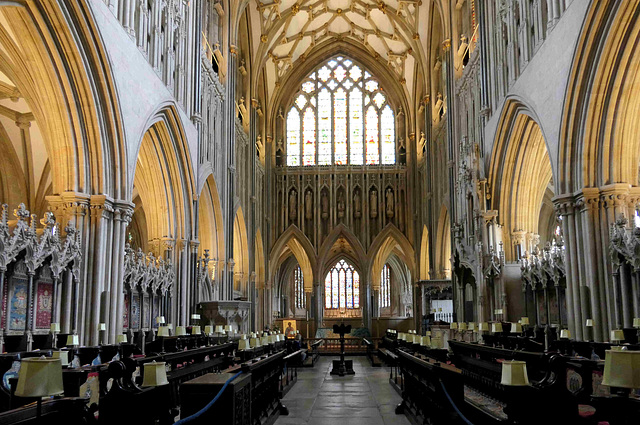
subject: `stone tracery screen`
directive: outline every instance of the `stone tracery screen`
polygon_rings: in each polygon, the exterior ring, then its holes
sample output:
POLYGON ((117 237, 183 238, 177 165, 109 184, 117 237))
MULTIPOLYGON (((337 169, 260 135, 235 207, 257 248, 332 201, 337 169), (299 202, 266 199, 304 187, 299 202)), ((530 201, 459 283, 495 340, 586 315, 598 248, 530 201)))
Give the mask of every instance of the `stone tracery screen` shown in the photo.
POLYGON ((362 66, 343 56, 337 56, 326 61, 304 79, 298 92, 293 98, 293 103, 287 112, 286 123, 286 150, 287 166, 344 165, 390 165, 396 163, 395 114, 388 102, 387 96, 377 79, 362 66))
POLYGON ((360 297, 360 282, 359 273, 348 263, 344 260, 340 260, 329 272, 326 276, 325 281, 325 309, 360 309, 359 301, 360 297))

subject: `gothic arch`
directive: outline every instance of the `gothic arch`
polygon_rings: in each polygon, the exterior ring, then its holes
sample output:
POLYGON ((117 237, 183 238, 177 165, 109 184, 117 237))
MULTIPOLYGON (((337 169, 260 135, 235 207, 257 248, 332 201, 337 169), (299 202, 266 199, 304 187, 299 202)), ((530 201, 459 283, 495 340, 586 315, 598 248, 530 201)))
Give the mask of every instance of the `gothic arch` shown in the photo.
POLYGON ((499 211, 499 220, 504 226, 503 238, 505 245, 505 254, 508 261, 517 261, 516 253, 508 247, 517 244, 523 246, 525 250, 530 249, 532 244, 525 244, 525 235, 537 234, 539 228, 540 214, 546 191, 553 180, 552 167, 543 133, 531 109, 518 100, 507 99, 501 115, 489 167, 489 182, 492 193, 493 208, 499 211))
MULTIPOLYGON (((209 249, 209 258, 215 261, 224 261, 225 257, 224 224, 218 189, 212 173, 206 179, 199 197, 198 225, 199 257, 203 254, 205 249, 209 249)), ((219 279, 224 268, 216 266, 216 273, 220 274, 219 279)))
POLYGON ((408 239, 393 224, 389 224, 376 236, 369 249, 368 253, 369 275, 371 284, 374 289, 378 289, 380 285, 380 274, 384 265, 389 257, 392 253, 396 254, 406 264, 408 269, 412 276, 415 276, 415 257, 414 250, 408 239))
POLYGON ((569 81, 561 126, 559 150, 560 165, 558 186, 560 194, 573 193, 585 187, 597 187, 617 183, 638 185, 638 165, 640 161, 640 141, 637 136, 640 130, 639 112, 640 106, 640 46, 636 41, 640 36, 640 1, 634 0, 621 2, 614 0, 604 0, 592 3, 587 14, 577 46, 569 81))
POLYGON ((435 278, 441 279, 446 278, 451 278, 451 272, 452 268, 451 261, 451 257, 452 253, 451 248, 451 231, 450 220, 447 207, 443 204, 440 209, 436 238, 436 249, 435 247, 436 256, 434 264, 436 269, 436 274, 435 278))
POLYGON ((95 194, 106 194, 116 199, 123 199, 127 187, 126 154, 117 98, 103 47, 98 41, 97 30, 87 3, 73 0, 62 5, 56 2, 24 2, 21 7, 4 6, 0 11, 6 24, 0 30, 0 42, 2 49, 0 56, 0 69, 15 85, 20 97, 27 102, 42 135, 42 148, 51 159, 51 193, 73 192, 95 194))
POLYGON ((429 233, 428 229, 426 225, 423 226, 419 255, 419 274, 418 278, 423 281, 430 279, 430 273, 429 242, 429 233))
POLYGON ((366 269, 367 259, 364 249, 360 241, 347 226, 340 222, 329 234, 325 239, 319 250, 318 257, 318 264, 322 269, 326 268, 327 264, 330 264, 333 259, 328 257, 335 257, 331 250, 339 239, 343 238, 348 242, 350 250, 353 253, 350 256, 355 266, 357 265, 363 269, 366 269))
POLYGON ((304 278, 305 291, 312 291, 314 272, 316 268, 317 261, 313 247, 311 243, 305 235, 296 226, 292 225, 286 230, 276 242, 270 253, 269 264, 269 271, 270 281, 273 281, 276 272, 282 263, 291 254, 295 256, 302 269, 304 278), (292 254, 287 253, 288 249, 292 254))
POLYGON ((233 256, 234 264, 234 293, 238 293, 244 296, 248 296, 248 283, 250 275, 249 264, 249 249, 247 233, 247 227, 242 208, 238 207, 234 218, 233 239, 233 256))

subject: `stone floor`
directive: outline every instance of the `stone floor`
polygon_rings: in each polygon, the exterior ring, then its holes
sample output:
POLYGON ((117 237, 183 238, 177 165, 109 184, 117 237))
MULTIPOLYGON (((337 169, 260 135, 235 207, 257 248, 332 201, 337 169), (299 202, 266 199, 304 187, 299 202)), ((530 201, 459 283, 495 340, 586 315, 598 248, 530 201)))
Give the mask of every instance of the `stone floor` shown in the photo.
POLYGON ((389 383, 389 369, 385 367, 373 368, 365 357, 348 357, 354 360, 355 375, 342 377, 330 375, 332 357, 326 356, 319 359, 314 368, 298 368, 298 381, 284 398, 283 403, 289 410, 289 415, 279 417, 275 425, 301 424, 318 425, 408 425, 409 422, 404 415, 396 415, 394 411, 401 398, 389 383))

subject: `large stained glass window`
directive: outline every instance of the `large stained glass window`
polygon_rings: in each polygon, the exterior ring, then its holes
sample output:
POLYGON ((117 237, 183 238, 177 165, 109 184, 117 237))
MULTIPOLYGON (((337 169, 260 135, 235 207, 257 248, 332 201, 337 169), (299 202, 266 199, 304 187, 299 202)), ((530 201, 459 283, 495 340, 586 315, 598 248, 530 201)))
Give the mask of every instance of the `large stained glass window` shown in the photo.
POLYGON ((390 302, 391 296, 390 292, 391 288, 391 275, 389 266, 386 263, 383 267, 381 274, 381 282, 379 294, 379 308, 385 308, 390 307, 390 302))
POLYGON ((304 291, 304 285, 303 274, 301 269, 299 265, 294 269, 293 275, 295 292, 295 302, 296 308, 302 309, 306 308, 306 303, 304 291))
POLYGON ((287 113, 286 122, 286 157, 288 166, 343 165, 384 165, 395 164, 396 158, 395 127, 395 117, 384 90, 373 76, 361 66, 342 56, 332 58, 322 64, 302 82, 300 90, 293 98, 293 103, 287 113))
POLYGON ((340 260, 327 274, 325 280, 325 309, 356 309, 360 308, 359 301, 360 286, 359 273, 355 270, 353 266, 348 263, 344 260, 340 260))

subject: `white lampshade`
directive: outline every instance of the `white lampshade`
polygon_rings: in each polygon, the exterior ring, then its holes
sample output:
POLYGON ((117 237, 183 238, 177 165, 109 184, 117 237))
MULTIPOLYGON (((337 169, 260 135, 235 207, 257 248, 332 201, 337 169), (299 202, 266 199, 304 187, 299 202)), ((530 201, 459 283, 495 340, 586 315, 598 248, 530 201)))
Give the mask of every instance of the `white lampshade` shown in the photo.
POLYGON ((520 322, 523 325, 528 325, 530 324, 529 317, 521 317, 520 322))
POLYGON ((58 358, 45 358, 44 356, 39 358, 26 358, 21 361, 21 365, 18 377, 18 381, 15 394, 20 397, 43 397, 61 394, 64 392, 63 385, 61 360, 58 358))
POLYGON ((269 341, 269 337, 265 335, 260 338, 261 344, 261 345, 265 346, 268 345, 269 341))
POLYGON ((240 339, 238 342, 238 349, 241 350, 245 350, 249 348, 249 340, 245 339, 240 339))
POLYGON ((586 319, 586 320, 585 326, 588 327, 592 327, 594 326, 594 322, 593 319, 586 319))
POLYGON ((461 322, 459 323, 458 324, 458 330, 463 331, 467 330, 467 323, 465 322, 461 322))
POLYGON ((213 332, 213 326, 207 325, 206 324, 204 333, 207 335, 211 335, 213 332))
POLYGON ((191 317, 192 320, 198 320, 200 319, 200 315, 198 314, 192 314, 191 317))
POLYGON ((72 335, 68 335, 66 345, 69 346, 78 346, 79 344, 79 336, 75 334, 70 334, 72 335))
POLYGON ((201 327, 199 326, 192 326, 191 333, 193 335, 200 335, 201 333, 201 327))
POLYGON ((497 309, 496 312, 496 314, 502 315, 503 313, 503 309, 497 309))
POLYGON ((157 336, 161 336, 166 337, 170 336, 169 328, 166 326, 160 326, 158 329, 158 331, 157 336))
POLYGON ((476 329, 476 324, 473 322, 469 322, 468 325, 468 330, 473 331, 477 330, 476 329))
POLYGON ((489 331, 489 326, 487 322, 480 322, 479 325, 478 330, 481 331, 489 331))
POLYGON ((428 336, 422 336, 420 339, 420 345, 423 346, 429 347, 431 344, 431 338, 428 336))
POLYGON ((269 343, 273 343, 277 342, 277 336, 275 335, 269 335, 268 337, 269 343))
POLYGON ((620 350, 606 350, 605 364, 602 384, 615 387, 636 389, 640 387, 640 351, 620 350))
POLYGON ((502 361, 502 369, 501 384, 511 386, 524 386, 529 385, 526 364, 524 361, 502 361))
POLYGON ((165 362, 157 362, 153 362, 145 363, 143 366, 144 369, 143 374, 143 380, 142 387, 153 387, 160 386, 168 384, 166 373, 165 362))
POLYGON ((450 329, 458 329, 458 323, 454 322, 453 321, 450 325, 450 329))
POLYGON ((165 317, 163 316, 158 316, 156 319, 156 323, 161 325, 165 324, 165 317))
POLYGON ((179 336, 185 336, 187 335, 186 328, 183 326, 177 326, 176 329, 176 335, 179 336))
POLYGON ((215 328, 215 332, 218 333, 223 333, 224 331, 224 329, 222 325, 216 325, 215 328))
POLYGON ((233 332, 233 328, 232 325, 225 325, 224 330, 227 332, 233 332))
POLYGON ((498 322, 496 323, 492 323, 492 332, 495 333, 499 333, 503 332, 502 323, 498 322))
POLYGON ((569 339, 571 338, 571 334, 569 330, 567 329, 562 329, 560 333, 560 338, 564 338, 569 339))
POLYGON ((255 337, 251 337, 249 341, 250 341, 250 346, 251 348, 255 348, 261 346, 260 341, 260 339, 255 337))
POLYGON ((621 330, 612 330, 610 336, 611 341, 622 341, 625 339, 624 334, 625 333, 621 330))
POLYGON ((121 335, 117 335, 116 340, 117 343, 126 343, 128 342, 126 334, 119 334, 121 335))
POLYGON ((99 326, 98 330, 101 331, 106 331, 106 324, 104 323, 100 323, 99 326))
POLYGON ((513 323, 511 329, 511 333, 521 333, 523 332, 522 325, 521 323, 513 323))
POLYGON ((633 321, 633 327, 636 328, 640 328, 640 318, 634 318, 633 321))
POLYGON ((58 323, 51 323, 50 328, 51 332, 60 332, 60 324, 58 323))
POLYGON ((426 331, 426 336, 431 336, 432 334, 432 332, 430 331, 426 331))
POLYGON ((68 359, 69 357, 69 352, 67 351, 53 351, 52 354, 52 358, 61 360, 60 361, 62 366, 67 366, 69 363, 68 359))
POLYGON ((168 325, 167 323, 167 327, 170 329, 173 329, 173 325, 174 324, 170 323, 168 325))

